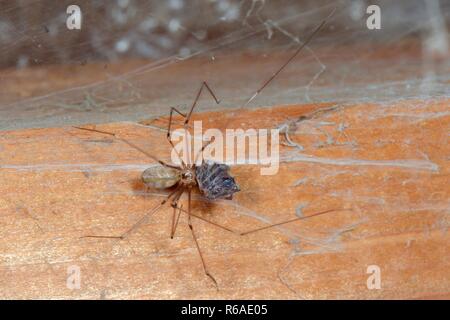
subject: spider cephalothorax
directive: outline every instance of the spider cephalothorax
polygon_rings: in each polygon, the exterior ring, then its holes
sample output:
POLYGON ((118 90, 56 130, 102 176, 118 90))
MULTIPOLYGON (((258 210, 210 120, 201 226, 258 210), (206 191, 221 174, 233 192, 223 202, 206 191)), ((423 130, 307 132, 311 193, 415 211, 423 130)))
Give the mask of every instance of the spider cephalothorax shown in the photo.
POLYGON ((179 183, 184 186, 189 187, 194 187, 196 184, 195 172, 194 168, 187 168, 181 172, 181 178, 179 183))

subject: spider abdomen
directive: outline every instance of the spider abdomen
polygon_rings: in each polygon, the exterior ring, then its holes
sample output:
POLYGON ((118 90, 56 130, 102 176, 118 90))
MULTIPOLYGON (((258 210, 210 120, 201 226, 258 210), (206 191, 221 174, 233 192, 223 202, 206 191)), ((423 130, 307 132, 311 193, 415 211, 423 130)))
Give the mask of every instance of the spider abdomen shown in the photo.
POLYGON ((208 199, 212 200, 220 198, 231 199, 234 193, 240 191, 239 187, 236 183, 233 177, 229 175, 229 171, 230 167, 228 165, 216 163, 211 161, 207 161, 196 167, 196 179, 200 190, 208 199))
POLYGON ((146 169, 142 174, 142 180, 146 186, 158 189, 165 189, 173 186, 180 181, 181 178, 180 171, 173 168, 166 167, 160 166, 151 167, 146 169))

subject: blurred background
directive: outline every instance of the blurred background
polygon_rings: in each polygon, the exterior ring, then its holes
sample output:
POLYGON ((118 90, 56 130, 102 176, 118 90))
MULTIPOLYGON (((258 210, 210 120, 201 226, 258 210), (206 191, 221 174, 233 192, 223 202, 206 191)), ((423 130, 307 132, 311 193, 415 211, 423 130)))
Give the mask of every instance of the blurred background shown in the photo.
MULTIPOLYGON (((354 0, 335 1, 317 0, 193 0, 142 1, 134 0, 50 1, 1 0, 0 7, 0 129, 139 119, 167 113, 169 106, 187 107, 203 80, 210 82, 224 102, 220 107, 238 108, 289 56, 318 24, 336 7, 336 13, 303 53, 250 106, 270 106, 276 104, 334 101, 351 104, 360 101, 379 102, 402 98, 449 97, 449 47, 450 1, 430 0, 378 1, 354 0), (76 4, 81 10, 80 29, 69 29, 67 7, 76 4), (368 6, 376 4, 380 9, 380 28, 370 29, 368 6)), ((209 109, 218 108, 207 101, 202 108, 209 109)))

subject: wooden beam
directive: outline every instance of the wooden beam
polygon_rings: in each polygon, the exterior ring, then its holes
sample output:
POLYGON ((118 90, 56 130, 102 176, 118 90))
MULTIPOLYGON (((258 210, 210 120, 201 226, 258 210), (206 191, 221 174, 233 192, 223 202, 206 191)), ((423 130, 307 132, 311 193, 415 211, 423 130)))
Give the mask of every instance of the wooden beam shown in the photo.
MULTIPOLYGON (((281 162, 277 175, 261 176, 259 165, 234 165, 231 170, 241 188, 232 201, 205 202, 195 194, 194 212, 202 217, 241 231, 329 209, 350 208, 245 236, 238 236, 197 219, 194 222, 208 267, 218 282, 219 292, 204 274, 184 215, 174 239, 170 240, 171 208, 164 208, 126 240, 79 239, 86 234, 120 234, 162 199, 164 192, 152 190, 146 192, 139 179, 141 171, 152 162, 136 150, 108 136, 67 127, 3 131, 0 136, 0 298, 146 299, 199 298, 253 299, 344 298, 357 299, 380 298, 449 298, 449 214, 448 159, 449 99, 429 101, 413 100, 387 104, 360 104, 331 108, 333 104, 276 106, 248 111, 196 113, 194 119, 203 121, 204 128, 288 128, 289 143, 281 132, 281 162), (381 274, 381 289, 369 289, 367 283, 371 266, 379 267, 381 274), (70 273, 80 270, 80 289, 67 283, 70 273)), ((161 129, 167 123, 165 118, 138 123, 114 123, 96 126, 100 130, 111 131, 129 139, 164 160, 170 160, 170 148, 161 129)))

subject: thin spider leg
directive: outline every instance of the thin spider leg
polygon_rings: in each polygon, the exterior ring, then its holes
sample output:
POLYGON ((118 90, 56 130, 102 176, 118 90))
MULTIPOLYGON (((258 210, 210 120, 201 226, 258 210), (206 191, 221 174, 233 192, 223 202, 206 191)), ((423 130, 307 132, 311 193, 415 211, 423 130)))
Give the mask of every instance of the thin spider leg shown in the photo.
POLYGON ((178 225, 180 216, 183 209, 183 205, 179 206, 181 207, 177 207, 175 208, 174 206, 174 210, 177 209, 179 210, 177 215, 176 220, 173 226, 173 228, 171 234, 171 238, 172 240, 175 234, 176 230, 176 229, 178 225))
MULTIPOLYGON (((255 232, 260 231, 274 227, 293 222, 306 219, 325 214, 330 212, 344 210, 352 210, 350 209, 332 209, 320 212, 304 217, 300 217, 289 220, 263 227, 244 232, 241 232, 234 230, 222 225, 204 218, 204 217, 199 216, 192 213, 189 215, 217 227, 234 234, 242 236, 245 235, 255 232)), ((188 213, 185 209, 179 208, 182 213, 188 214, 188 213)))
MULTIPOLYGON (((210 224, 224 230, 234 234, 237 235, 241 235, 241 232, 236 231, 227 227, 217 223, 209 220, 203 217, 196 215, 191 212, 191 216, 198 219, 210 224)), ((179 208, 180 211, 188 215, 188 213, 185 209, 179 208)))
POLYGON ((307 216, 301 217, 300 217, 281 222, 262 227, 248 231, 240 233, 241 236, 256 232, 268 229, 274 227, 290 223, 301 220, 303 220, 314 217, 326 214, 331 212, 338 211, 347 210, 351 211, 351 209, 331 209, 323 211, 307 216))
POLYGON ((173 112, 175 112, 182 116, 182 117, 186 118, 186 115, 182 113, 174 107, 171 107, 169 118, 169 122, 166 136, 168 141, 172 147, 175 151, 180 162, 182 166, 182 168, 186 168, 187 167, 186 164, 180 155, 178 151, 175 147, 172 140, 171 132, 173 117, 173 112))
POLYGON ((190 167, 194 166, 191 164, 191 141, 187 139, 187 136, 189 132, 186 127, 185 129, 184 127, 184 135, 185 149, 186 155, 185 153, 186 159, 186 167, 192 168, 190 167))
MULTIPOLYGON (((169 118, 168 131, 169 137, 171 130, 172 122, 174 122, 173 117, 173 112, 175 112, 182 116, 184 118, 186 118, 186 114, 184 114, 174 107, 171 107, 169 118)), ((184 121, 183 122, 184 124, 184 121)))
POLYGON ((171 239, 173 239, 174 232, 176 221, 176 212, 178 204, 178 202, 183 193, 184 193, 185 189, 184 187, 181 187, 179 191, 173 198, 171 202, 171 207, 173 208, 173 212, 171 228, 171 239))
POLYGON ((141 218, 130 228, 119 236, 90 235, 79 237, 82 238, 101 238, 118 239, 123 240, 132 232, 140 226, 145 223, 150 216, 156 212, 173 196, 180 190, 180 186, 175 189, 169 195, 149 212, 146 214, 141 218))
POLYGON ((168 129, 167 134, 167 138, 173 149, 175 149, 177 155, 182 164, 183 168, 191 167, 190 160, 191 162, 190 153, 190 149, 189 142, 187 138, 187 133, 189 126, 189 122, 194 109, 197 104, 203 90, 205 87, 214 99, 217 104, 221 103, 220 102, 212 90, 209 86, 206 81, 203 81, 201 86, 197 94, 189 112, 187 115, 184 114, 172 106, 170 112, 168 129), (173 112, 176 112, 185 118, 184 123, 184 130, 185 128, 184 134, 186 157, 186 162, 183 160, 178 151, 175 147, 172 141, 171 134, 172 120, 173 116, 173 112))
POLYGON ((118 136, 117 134, 105 131, 94 129, 81 127, 73 126, 73 128, 77 128, 76 129, 88 131, 95 132, 112 136, 117 139, 125 143, 131 147, 137 150, 148 157, 166 167, 167 167, 171 168, 180 170, 180 167, 173 165, 167 163, 159 159, 152 155, 133 143, 129 141, 128 140, 118 136))
POLYGON ((204 161, 203 154, 203 152, 207 146, 211 144, 213 141, 214 143, 214 137, 210 137, 212 138, 204 144, 201 149, 197 154, 195 158, 195 160, 193 164, 193 166, 197 163, 199 156, 202 155, 202 162, 204 161))
POLYGON ((209 86, 206 81, 203 81, 201 86, 197 94, 193 104, 185 120, 185 124, 186 126, 189 122, 194 109, 199 99, 204 87, 206 87, 206 88, 214 99, 217 104, 221 103, 220 102, 220 100, 218 100, 216 96, 212 90, 209 86))
POLYGON ((314 37, 322 28, 331 16, 335 13, 336 9, 335 7, 332 12, 314 29, 306 39, 295 52, 277 71, 273 73, 271 77, 265 81, 262 85, 247 101, 244 105, 243 107, 247 106, 265 87, 269 85, 269 83, 277 77, 284 69, 309 43, 314 37))
MULTIPOLYGON (((183 120, 178 120, 172 119, 172 126, 175 125, 184 126, 184 121, 185 117, 184 115, 183 120)), ((165 132, 167 130, 167 126, 164 127, 166 128, 160 127, 165 123, 162 123, 161 126, 154 125, 156 126, 153 127, 160 129, 164 129, 165 132)), ((158 119, 158 121, 165 122, 169 123, 169 119, 160 118, 162 119, 158 119)), ((188 126, 187 124, 188 129, 193 129, 193 126, 188 124, 188 126)))
POLYGON ((180 185, 180 186, 177 187, 176 194, 175 193, 172 199, 171 204, 172 207, 177 206, 178 201, 182 195, 185 190, 185 187, 180 185))
POLYGON ((190 229, 200 257, 203 267, 205 274, 212 280, 215 285, 217 290, 218 290, 218 286, 217 282, 214 277, 210 274, 207 268, 197 239, 191 220, 191 189, 189 189, 188 192, 188 224, 190 229))
POLYGON ((173 239, 174 229, 176 219, 177 207, 173 207, 172 223, 171 226, 171 232, 170 236, 172 240, 173 239))

